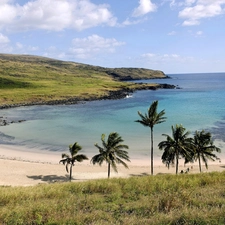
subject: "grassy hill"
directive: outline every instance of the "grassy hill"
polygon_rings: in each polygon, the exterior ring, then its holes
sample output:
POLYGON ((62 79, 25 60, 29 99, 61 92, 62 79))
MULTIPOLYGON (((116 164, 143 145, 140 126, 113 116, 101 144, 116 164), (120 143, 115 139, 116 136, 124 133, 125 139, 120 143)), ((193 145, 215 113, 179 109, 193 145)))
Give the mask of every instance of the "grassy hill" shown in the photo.
POLYGON ((224 188, 225 172, 218 173, 170 175, 159 175, 153 176, 133 177, 126 179, 106 179, 83 182, 78 182, 58 183, 39 185, 32 187, 0 187, 0 223, 9 225, 20 224, 86 224, 101 225, 118 224, 130 225, 149 224, 160 225, 164 224, 177 225, 225 225, 225 195, 224 188))
POLYGON ((100 99, 108 96, 110 93, 123 90, 129 91, 130 90, 143 89, 157 87, 156 83, 148 85, 144 84, 136 84, 122 81, 126 80, 143 79, 166 78, 165 74, 161 71, 157 71, 139 68, 107 68, 72 62, 58 60, 42 57, 26 55, 20 55, 0 54, 0 106, 21 104, 44 103, 53 102, 57 100, 62 101, 70 99, 81 100, 100 99))

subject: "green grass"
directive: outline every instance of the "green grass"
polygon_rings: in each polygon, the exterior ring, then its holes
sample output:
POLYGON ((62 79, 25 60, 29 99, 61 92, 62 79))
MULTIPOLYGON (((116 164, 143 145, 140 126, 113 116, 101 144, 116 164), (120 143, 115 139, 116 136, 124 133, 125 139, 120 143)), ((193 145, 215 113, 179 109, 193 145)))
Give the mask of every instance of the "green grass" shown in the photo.
POLYGON ((152 224, 156 225, 163 224, 178 225, 185 224, 194 225, 225 224, 225 172, 220 173, 216 173, 177 175, 164 175, 137 177, 133 177, 126 179, 105 179, 93 181, 74 183, 60 183, 39 185, 32 187, 0 187, 0 223, 3 224, 104 224, 152 224))
POLYGON ((127 68, 113 69, 62 61, 40 57, 21 55, 6 55, 0 54, 0 105, 11 104, 19 104, 57 100, 63 100, 71 98, 87 99, 88 98, 100 98, 108 95, 109 91, 114 91, 126 88, 131 89, 136 89, 147 84, 136 84, 119 81, 127 77, 133 79, 164 77, 166 76, 160 71, 156 71, 144 69, 127 68))

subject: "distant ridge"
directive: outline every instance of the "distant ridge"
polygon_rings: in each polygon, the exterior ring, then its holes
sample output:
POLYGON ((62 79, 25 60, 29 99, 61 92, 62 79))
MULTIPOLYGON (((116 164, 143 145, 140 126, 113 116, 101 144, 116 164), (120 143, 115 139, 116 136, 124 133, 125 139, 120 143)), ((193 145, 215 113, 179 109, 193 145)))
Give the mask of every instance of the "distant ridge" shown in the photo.
POLYGON ((149 79, 160 78, 166 78, 167 76, 162 71, 142 68, 111 68, 96 66, 91 65, 87 64, 78 63, 70 61, 64 61, 45 57, 39 56, 28 55, 6 54, 0 54, 0 60, 4 60, 14 62, 20 62, 25 64, 29 62, 32 67, 32 64, 43 64, 43 66, 49 65, 49 66, 57 68, 61 67, 61 69, 63 68, 67 69, 71 68, 72 69, 86 69, 89 73, 92 69, 92 71, 96 71, 104 73, 116 79, 121 81, 128 80, 149 79))
POLYGON ((175 88, 171 85, 148 84, 131 82, 122 82, 124 81, 128 81, 144 79, 167 78, 167 77, 162 71, 139 68, 108 68, 79 63, 48 58, 39 56, 6 54, 0 54, 0 108, 4 108, 25 105, 48 104, 74 104, 81 101, 87 101, 105 99, 115 99, 122 98, 137 90, 145 90, 150 89, 155 90, 159 88, 175 88))

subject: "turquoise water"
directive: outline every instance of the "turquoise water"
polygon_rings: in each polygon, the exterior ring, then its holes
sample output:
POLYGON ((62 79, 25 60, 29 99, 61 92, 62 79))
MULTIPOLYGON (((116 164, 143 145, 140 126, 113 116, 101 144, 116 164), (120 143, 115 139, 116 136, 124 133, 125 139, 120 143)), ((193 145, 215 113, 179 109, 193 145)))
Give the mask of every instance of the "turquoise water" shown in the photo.
POLYGON ((178 85, 181 89, 149 91, 140 91, 135 93, 129 98, 118 100, 109 100, 89 102, 82 104, 66 106, 67 105, 53 106, 40 106, 22 107, 0 111, 0 116, 4 116, 14 120, 26 119, 26 122, 12 124, 8 126, 0 127, 0 143, 3 144, 27 146, 31 149, 51 150, 60 152, 68 149, 68 145, 77 141, 83 148, 83 151, 91 155, 95 154, 98 150, 93 146, 96 142, 100 144, 101 133, 109 134, 114 131, 118 132, 123 138, 125 144, 129 145, 131 155, 142 158, 149 155, 149 138, 150 130, 140 124, 135 122, 139 117, 136 111, 146 112, 152 101, 159 100, 159 111, 165 109, 167 119, 165 123, 154 126, 155 155, 160 157, 161 153, 157 148, 158 143, 163 140, 162 133, 171 134, 171 126, 177 124, 182 124, 188 130, 192 132, 203 129, 210 131, 216 139, 216 143, 222 148, 225 157, 225 73, 216 73, 214 74, 183 74, 169 75, 173 79, 153 80, 149 82, 164 83, 168 83, 178 85))

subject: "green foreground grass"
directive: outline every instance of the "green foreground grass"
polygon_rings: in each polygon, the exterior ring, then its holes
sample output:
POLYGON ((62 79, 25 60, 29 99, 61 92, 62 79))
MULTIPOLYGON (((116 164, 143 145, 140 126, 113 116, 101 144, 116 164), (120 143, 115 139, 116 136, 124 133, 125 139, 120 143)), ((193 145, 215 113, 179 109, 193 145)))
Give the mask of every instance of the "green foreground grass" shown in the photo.
POLYGON ((106 179, 75 183, 60 183, 40 185, 29 187, 0 187, 0 223, 3 224, 100 224, 155 224, 153 225, 164 224, 176 225, 187 224, 206 225, 213 224, 220 225, 225 224, 225 172, 220 173, 214 172, 215 173, 175 175, 161 175, 153 176, 133 177, 126 179, 106 179))
POLYGON ((100 98, 108 95, 109 91, 117 91, 123 89, 130 89, 130 90, 144 86, 155 86, 155 84, 136 84, 128 82, 123 82, 119 80, 127 76, 133 79, 164 77, 166 76, 160 71, 156 71, 144 69, 124 68, 118 69, 112 69, 71 62, 63 61, 40 57, 21 55, 6 55, 0 54, 0 106, 10 104, 21 104, 38 103, 59 100, 64 100, 72 98, 87 99, 96 98, 100 98))

